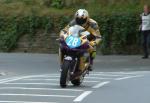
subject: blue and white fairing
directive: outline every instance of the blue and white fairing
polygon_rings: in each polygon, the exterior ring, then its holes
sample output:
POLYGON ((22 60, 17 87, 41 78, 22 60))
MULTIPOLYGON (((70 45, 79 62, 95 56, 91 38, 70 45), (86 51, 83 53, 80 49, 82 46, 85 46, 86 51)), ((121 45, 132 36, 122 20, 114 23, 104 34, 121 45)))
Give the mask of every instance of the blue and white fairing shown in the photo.
POLYGON ((80 46, 81 46, 81 39, 79 37, 75 37, 71 35, 66 38, 66 43, 68 47, 72 49, 72 48, 76 48, 80 46))
POLYGON ((72 49, 75 48, 80 47, 82 43, 79 35, 81 35, 78 33, 82 30, 84 30, 84 28, 80 26, 76 25, 75 25, 69 28, 69 35, 66 39, 65 41, 68 47, 72 49))

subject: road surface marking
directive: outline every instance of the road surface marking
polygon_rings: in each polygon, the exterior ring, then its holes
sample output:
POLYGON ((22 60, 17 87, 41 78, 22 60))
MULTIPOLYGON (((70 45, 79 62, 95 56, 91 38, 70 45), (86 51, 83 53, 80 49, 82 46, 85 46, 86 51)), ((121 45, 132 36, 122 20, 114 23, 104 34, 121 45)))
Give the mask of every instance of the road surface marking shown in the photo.
POLYGON ((93 72, 91 73, 89 74, 116 74, 125 73, 127 72, 93 72))
POLYGON ((80 102, 86 97, 93 92, 91 91, 86 91, 81 94, 81 95, 74 99, 74 102, 80 102))
POLYGON ((22 80, 33 81, 59 81, 59 79, 24 79, 22 80))
POLYGON ((91 74, 89 75, 96 76, 104 76, 115 77, 122 76, 124 75, 114 74, 91 74))
POLYGON ((58 85, 58 83, 2 83, 5 84, 10 84, 23 85, 58 85))
POLYGON ((7 94, 3 93, 5 94, 0 94, 0 96, 23 96, 36 97, 52 97, 65 98, 73 98, 77 96, 65 95, 48 95, 34 94, 9 94, 5 93, 7 94))
POLYGON ((95 77, 85 77, 85 79, 115 79, 113 78, 107 78, 95 77))
MULTIPOLYGON (((109 78, 97 77, 99 76, 95 77, 91 76, 86 76, 85 79, 115 79, 113 78, 109 78)), ((61 76, 43 76, 45 77, 40 77, 40 79, 43 78, 43 79, 46 78, 50 78, 48 77, 53 78, 59 78, 61 76)), ((38 78, 37 76, 36 78, 38 78)), ((34 77, 33 76, 33 78, 34 78, 34 77)))
POLYGON ((0 72, 0 76, 4 76, 7 75, 5 72, 0 72))
POLYGON ((25 101, 0 101, 0 103, 57 103, 55 102, 37 102, 25 101))
POLYGON ((89 80, 85 80, 82 82, 89 83, 95 83, 100 81, 93 81, 89 80))
POLYGON ((102 82, 92 87, 92 88, 96 88, 94 89, 99 88, 111 82, 109 81, 104 81, 106 82, 102 82))
MULTIPOLYGON (((59 81, 59 79, 24 79, 22 80, 31 81, 59 81)), ((100 81, 94 81, 84 80, 83 82, 91 83, 90 82, 92 83, 98 82, 100 81)))
MULTIPOLYGON (((122 71, 118 72, 92 72, 91 74, 97 73, 95 74, 99 73, 97 74, 118 74, 127 75, 130 74, 128 75, 132 74, 130 75, 134 74, 145 73, 150 73, 150 71, 127 71, 123 72, 122 71)), ((127 67, 127 69, 128 69, 128 68, 127 67)))
POLYGON ((116 80, 123 80, 133 78, 139 77, 143 77, 143 75, 140 75, 136 76, 130 76, 119 78, 114 79, 116 80))
POLYGON ((0 84, 10 82, 19 80, 29 78, 40 77, 47 76, 47 74, 43 74, 45 75, 38 75, 26 76, 21 76, 13 77, 5 79, 2 79, 0 80, 0 84))
MULTIPOLYGON (((57 75, 44 75, 46 76, 41 76, 41 78, 49 78, 49 77, 53 78, 54 77, 55 78, 59 78, 61 76, 57 75)), ((32 77, 35 78, 37 77, 32 77)))
POLYGON ((1 87, 0 90, 5 90, 3 89, 10 90, 10 89, 14 90, 12 89, 17 90, 43 90, 56 91, 66 91, 79 92, 83 92, 85 90, 75 89, 61 89, 47 88, 33 88, 19 87, 1 87))

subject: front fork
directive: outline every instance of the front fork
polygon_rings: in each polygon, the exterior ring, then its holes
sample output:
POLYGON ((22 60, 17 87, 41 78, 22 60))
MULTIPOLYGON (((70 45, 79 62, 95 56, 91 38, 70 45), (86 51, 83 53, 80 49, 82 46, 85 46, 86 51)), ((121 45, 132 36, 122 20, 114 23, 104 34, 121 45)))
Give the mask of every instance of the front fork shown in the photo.
MULTIPOLYGON (((80 78, 80 76, 86 76, 84 75, 88 74, 88 68, 87 70, 88 66, 89 68, 90 62, 89 63, 90 59, 88 55, 84 55, 78 58, 74 58, 70 56, 67 56, 63 55, 63 54, 59 48, 59 56, 60 62, 60 66, 62 66, 64 60, 66 60, 72 62, 70 66, 70 71, 69 69, 70 73, 70 76, 73 78, 80 78)), ((60 70, 61 73, 62 69, 62 67, 60 70)))
MULTIPOLYGON (((63 60, 62 57, 60 59, 62 59, 62 60, 60 60, 60 63, 62 66, 63 62, 66 60, 68 61, 70 61, 70 72, 71 74, 74 74, 76 70, 76 68, 78 64, 78 58, 75 58, 75 59, 70 56, 65 56, 63 55, 63 60)), ((62 56, 62 55, 61 55, 62 56)))

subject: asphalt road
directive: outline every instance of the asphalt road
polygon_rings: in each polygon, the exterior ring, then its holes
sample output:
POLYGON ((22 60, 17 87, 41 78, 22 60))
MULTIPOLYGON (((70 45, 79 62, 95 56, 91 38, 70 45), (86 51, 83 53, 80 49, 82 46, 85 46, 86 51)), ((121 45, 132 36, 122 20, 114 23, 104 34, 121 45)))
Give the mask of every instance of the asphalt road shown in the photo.
POLYGON ((70 84, 66 89, 59 88, 59 68, 58 59, 57 55, 47 54, 11 54, 0 53, 0 103, 77 103, 119 103, 150 103, 150 81, 149 83, 150 75, 150 59, 144 60, 141 59, 141 56, 97 56, 94 66, 94 71, 87 75, 83 84, 79 87, 75 87, 70 84))

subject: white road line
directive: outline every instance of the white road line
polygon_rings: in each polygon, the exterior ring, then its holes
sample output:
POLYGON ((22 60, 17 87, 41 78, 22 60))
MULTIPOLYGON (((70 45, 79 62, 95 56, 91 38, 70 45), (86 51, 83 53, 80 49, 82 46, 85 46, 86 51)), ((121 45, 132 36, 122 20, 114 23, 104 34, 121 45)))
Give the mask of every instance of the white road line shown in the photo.
MULTIPOLYGON (((124 76, 122 75, 118 75, 106 74, 92 74, 90 75, 94 75, 98 77, 98 76, 102 76, 113 77, 124 76)), ((60 76, 58 75, 50 75, 52 76, 46 75, 48 76, 39 77, 42 78, 50 78, 48 77, 53 78, 60 78, 60 76)), ((88 77, 84 77, 87 78, 96 78, 91 76, 90 76, 88 77)), ((35 78, 37 78, 36 76, 35 78)), ((34 77, 33 76, 33 78, 34 78, 34 77)), ((103 79, 103 78, 102 77, 102 79, 103 79)))
POLYGON ((25 101, 0 101, 0 103, 57 103, 55 102, 37 102, 25 101))
POLYGON ((102 76, 115 77, 122 76, 124 75, 116 74, 91 74, 89 75, 96 76, 102 76))
POLYGON ((24 79, 22 80, 33 81, 59 81, 59 79, 24 79))
MULTIPOLYGON (((84 78, 87 79, 115 79, 113 78, 109 78, 97 77, 99 76, 95 77, 89 76, 84 78)), ((43 76, 45 77, 40 77, 40 79, 43 78, 44 79, 45 78, 49 78, 49 77, 53 79, 54 78, 59 78, 61 76, 43 76)), ((37 76, 36 78, 38 78, 37 76)), ((33 76, 33 78, 34 78, 34 77, 33 76)))
MULTIPOLYGON (((132 74, 130 75, 134 74, 145 73, 150 73, 150 71, 120 71, 118 72, 91 72, 90 75, 93 74, 108 74, 121 75, 127 75, 130 74, 128 75, 132 74)), ((53 73, 55 74, 44 74, 47 76, 55 75, 59 76, 61 74, 57 73, 53 73)), ((128 69, 128 68, 127 67, 127 69, 128 69)))
POLYGON ((81 94, 81 95, 74 99, 74 102, 80 102, 86 97, 93 92, 91 91, 86 91, 81 94))
POLYGON ((16 77, 12 77, 10 78, 2 79, 1 78, 0 83, 4 83, 2 82, 7 81, 17 78, 16 77))
POLYGON ((8 74, 5 72, 0 72, 0 76, 4 76, 8 74))
POLYGON ((96 77, 85 77, 85 79, 99 79, 97 80, 101 79, 99 80, 104 79, 115 79, 113 78, 108 78, 96 77))
POLYGON ((8 84, 10 85, 12 84, 19 85, 58 85, 58 83, 2 83, 5 84, 9 85, 8 84))
POLYGON ((123 80, 133 78, 139 77, 143 77, 143 75, 140 75, 136 76, 130 76, 119 78, 113 79, 116 80, 123 80))
POLYGON ((96 88, 94 89, 99 88, 111 82, 109 81, 104 81, 106 82, 102 82, 92 87, 92 88, 96 88))
POLYGON ((2 93, 4 94, 0 94, 0 96, 22 96, 35 97, 53 97, 66 98, 73 98, 77 96, 65 95, 48 95, 34 94, 12 94, 2 93))
POLYGON ((0 84, 10 82, 19 80, 29 78, 40 77, 47 76, 47 74, 43 74, 45 75, 39 75, 25 76, 18 76, 9 78, 3 79, 0 80, 0 84))
POLYGON ((145 73, 150 73, 150 71, 121 71, 119 72, 92 72, 93 75, 93 73, 106 74, 124 74, 125 75, 130 74, 128 75, 132 74, 130 75, 134 74, 145 73))
MULTIPOLYGON (((29 81, 59 81, 59 79, 24 79, 22 80, 29 81)), ((100 82, 98 81, 94 81, 84 80, 84 82, 91 83, 100 82)))
POLYGON ((89 74, 117 74, 124 73, 126 72, 92 72, 89 74))
MULTIPOLYGON (((60 78, 60 76, 55 75, 47 76, 49 75, 40 77, 41 78, 60 78)), ((114 75, 104 74, 100 74, 100 76, 123 76, 121 75, 114 75)), ((99 76, 96 77, 91 76, 88 76, 84 78, 97 78, 99 76)), ((37 77, 35 77, 35 78, 39 78, 37 77)), ((95 75, 96 75, 96 74, 95 73, 95 75)), ((99 74, 98 73, 98 75, 99 75, 99 74)), ((100 78, 101 77, 99 77, 99 78, 100 78)), ((103 78, 102 77, 102 79, 103 79, 103 78)), ((104 79, 105 79, 105 78, 104 77, 104 79)), ((33 78, 34 78, 34 77, 33 77, 33 78)))
POLYGON ((10 90, 14 90, 12 89, 17 90, 44 90, 49 91, 47 90, 52 91, 65 91, 78 92, 83 92, 85 90, 75 89, 61 89, 47 88, 33 88, 19 87, 1 87, 0 90, 5 90, 3 89, 10 90))
MULTIPOLYGON (((46 76, 41 76, 41 78, 50 78, 48 77, 54 78, 52 77, 56 78, 59 78, 61 76, 59 75, 44 75, 46 76)), ((32 77, 35 78, 37 77, 32 77)))
POLYGON ((100 81, 95 81, 89 80, 85 80, 82 82, 87 83, 95 83, 100 81))

